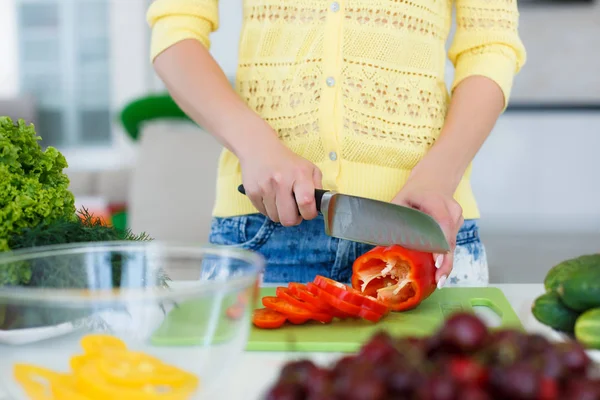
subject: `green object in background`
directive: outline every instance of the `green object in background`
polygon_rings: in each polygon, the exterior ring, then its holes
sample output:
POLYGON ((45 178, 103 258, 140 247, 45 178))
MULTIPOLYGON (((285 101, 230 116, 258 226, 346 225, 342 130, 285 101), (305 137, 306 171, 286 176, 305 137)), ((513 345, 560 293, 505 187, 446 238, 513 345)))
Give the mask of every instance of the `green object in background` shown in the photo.
POLYGON ((588 348, 600 350, 600 308, 594 308, 596 309, 591 309, 583 313, 577 320, 575 327, 575 336, 578 341, 588 348))
POLYGON ((532 313, 538 321, 556 330, 571 333, 573 332, 577 318, 580 313, 570 309, 562 302, 559 295, 555 292, 548 292, 536 298, 532 306, 532 313))
POLYGON ((574 310, 582 312, 592 308, 596 308, 600 307, 600 267, 592 270, 582 270, 574 273, 558 287, 556 291, 565 305, 574 310))
POLYGON ((138 140, 142 124, 148 121, 166 119, 175 119, 191 121, 189 117, 182 111, 169 94, 164 94, 150 95, 135 100, 128 104, 120 113, 120 120, 126 132, 134 141, 138 140))
POLYGON ((126 231, 128 226, 127 225, 127 212, 125 211, 119 211, 121 212, 117 212, 111 216, 111 222, 114 228, 120 231, 126 231))
MULTIPOLYGON (((448 288, 437 290, 417 308, 408 312, 391 313, 376 324, 366 321, 350 320, 333 322, 329 324, 311 323, 303 325, 294 325, 286 324, 283 328, 269 330, 252 327, 247 347, 251 351, 287 351, 310 352, 356 352, 373 335, 380 330, 384 330, 395 336, 423 336, 433 334, 442 324, 447 316, 458 311, 474 311, 473 307, 481 306, 490 308, 502 318, 500 328, 515 328, 522 331, 523 327, 517 315, 500 289, 487 287, 485 288, 448 288)), ((262 288, 260 297, 275 295, 275 288, 262 288)), ((258 308, 263 307, 257 303, 258 308)))
POLYGON ((600 254, 588 254, 560 262, 549 270, 544 280, 544 284, 547 291, 556 291, 561 284, 567 280, 574 274, 581 271, 600 270, 600 254))

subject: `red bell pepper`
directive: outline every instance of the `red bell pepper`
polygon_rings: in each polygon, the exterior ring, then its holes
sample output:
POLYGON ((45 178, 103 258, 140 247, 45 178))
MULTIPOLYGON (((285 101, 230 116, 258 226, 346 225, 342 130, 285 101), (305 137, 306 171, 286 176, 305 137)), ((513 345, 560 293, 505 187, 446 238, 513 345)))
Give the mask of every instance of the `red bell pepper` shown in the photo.
POLYGON ((432 254, 410 250, 396 245, 388 247, 377 247, 357 258, 353 264, 352 287, 360 291, 365 295, 375 297, 393 311, 402 311, 412 309, 416 307, 433 293, 436 288, 435 274, 436 270, 432 254))

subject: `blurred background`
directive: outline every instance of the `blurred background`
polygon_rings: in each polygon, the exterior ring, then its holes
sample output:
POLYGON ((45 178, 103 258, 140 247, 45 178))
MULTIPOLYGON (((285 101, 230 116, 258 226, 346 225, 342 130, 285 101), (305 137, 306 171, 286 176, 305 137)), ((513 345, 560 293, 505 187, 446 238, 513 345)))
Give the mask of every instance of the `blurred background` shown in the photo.
MULTIPOLYGON (((163 86, 152 70, 149 58, 150 32, 144 17, 151 0, 0 0, 0 114, 33 122, 45 146, 55 146, 68 158, 71 187, 79 204, 112 218, 113 223, 143 231, 158 239, 206 242, 213 200, 216 165, 220 147, 214 140, 171 108, 163 86)), ((520 33, 528 51, 528 62, 516 80, 510 105, 474 162, 473 184, 482 213, 482 236, 487 248, 493 282, 540 282, 548 268, 566 258, 600 250, 600 47, 600 3, 596 1, 520 1, 520 33)), ((221 27, 212 38, 212 52, 233 83, 234 79, 241 18, 241 0, 220 0, 221 27)), ((453 74, 452 65, 447 66, 448 82, 453 74)))

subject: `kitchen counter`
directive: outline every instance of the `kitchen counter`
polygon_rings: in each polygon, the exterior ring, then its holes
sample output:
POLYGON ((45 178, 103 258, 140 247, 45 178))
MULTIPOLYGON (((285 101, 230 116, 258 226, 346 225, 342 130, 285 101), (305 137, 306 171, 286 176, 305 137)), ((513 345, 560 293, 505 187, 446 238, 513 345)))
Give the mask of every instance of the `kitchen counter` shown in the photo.
MULTIPOLYGON (((258 400, 276 379, 282 366, 288 361, 301 358, 309 358, 318 363, 327 364, 339 358, 342 354, 336 353, 303 353, 281 352, 246 352, 231 375, 231 385, 220 392, 221 398, 233 400, 258 400)), ((500 288, 504 293, 519 317, 525 329, 529 332, 539 333, 551 339, 561 340, 560 336, 552 330, 536 321, 531 313, 531 306, 534 299, 545 291, 542 284, 499 284, 490 286, 500 288)))

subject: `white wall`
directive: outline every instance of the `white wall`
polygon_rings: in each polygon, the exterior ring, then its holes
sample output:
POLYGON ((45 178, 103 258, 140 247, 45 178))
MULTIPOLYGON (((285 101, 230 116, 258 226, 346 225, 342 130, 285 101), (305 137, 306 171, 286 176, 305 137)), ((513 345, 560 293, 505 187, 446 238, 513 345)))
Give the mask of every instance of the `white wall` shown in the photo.
POLYGON ((11 97, 18 94, 19 87, 18 83, 19 79, 17 54, 16 25, 16 10, 14 0, 0 0, 0 30, 0 98, 11 97))
POLYGON ((529 114, 509 113, 502 116, 491 136, 475 159, 472 182, 483 215, 482 224, 487 230, 530 232, 534 231, 557 232, 563 231, 600 233, 600 158, 597 154, 600 147, 600 113, 529 114))

